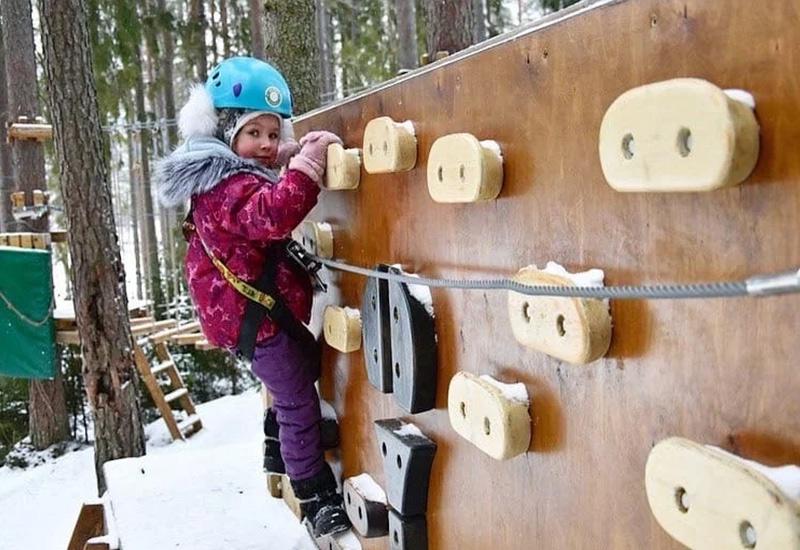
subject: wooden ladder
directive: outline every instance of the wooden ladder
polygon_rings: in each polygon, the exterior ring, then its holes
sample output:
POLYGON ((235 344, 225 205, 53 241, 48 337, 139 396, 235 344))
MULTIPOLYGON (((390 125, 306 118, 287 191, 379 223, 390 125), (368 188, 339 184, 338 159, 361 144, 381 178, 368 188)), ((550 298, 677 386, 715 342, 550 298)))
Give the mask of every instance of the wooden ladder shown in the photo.
POLYGON ((195 407, 172 358, 167 347, 167 341, 174 336, 190 331, 195 332, 199 326, 197 322, 192 322, 150 335, 146 340, 153 344, 156 361, 151 369, 151 364, 139 343, 134 346, 134 352, 135 362, 140 374, 163 418, 173 439, 182 440, 191 436, 202 428, 202 422, 196 411, 195 407), (188 414, 185 419, 178 423, 173 412, 171 403, 175 403, 188 414), (169 386, 168 393, 164 393, 164 388, 159 381, 159 376, 163 378, 165 374, 169 386))

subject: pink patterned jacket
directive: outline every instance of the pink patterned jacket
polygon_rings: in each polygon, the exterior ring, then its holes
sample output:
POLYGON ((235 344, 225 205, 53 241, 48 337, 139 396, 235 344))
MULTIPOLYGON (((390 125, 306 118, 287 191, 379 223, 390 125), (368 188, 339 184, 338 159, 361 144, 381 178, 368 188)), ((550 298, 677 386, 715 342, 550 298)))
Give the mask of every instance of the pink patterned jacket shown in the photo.
MULTIPOLYGON (((307 175, 295 170, 287 170, 282 178, 274 180, 274 173, 232 154, 223 153, 218 157, 200 160, 200 165, 182 166, 186 155, 180 148, 157 166, 156 174, 162 204, 173 205, 186 199, 186 191, 191 190, 192 211, 196 232, 191 235, 185 262, 187 280, 203 331, 210 343, 228 349, 236 348, 247 298, 238 293, 223 277, 211 262, 200 241, 200 236, 211 250, 237 277, 248 282, 256 280, 263 270, 268 246, 276 241, 288 238, 291 232, 316 204, 319 188, 307 175), (197 177, 200 181, 186 182, 186 177, 197 177)), ((309 277, 286 258, 277 265, 277 286, 282 298, 297 318, 305 323, 309 321, 313 295, 309 277)), ((257 342, 263 342, 279 330, 268 318, 259 329, 257 342)), ((198 140, 190 140, 189 145, 196 147, 198 140)))

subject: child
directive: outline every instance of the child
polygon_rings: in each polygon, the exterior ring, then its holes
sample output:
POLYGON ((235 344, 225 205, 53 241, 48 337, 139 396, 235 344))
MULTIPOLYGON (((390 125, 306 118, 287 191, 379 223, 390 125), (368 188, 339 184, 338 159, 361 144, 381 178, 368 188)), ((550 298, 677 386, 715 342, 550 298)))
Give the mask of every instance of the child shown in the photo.
POLYGON ((197 85, 179 115, 179 128, 186 142, 158 164, 156 171, 161 203, 171 207, 191 200, 190 213, 184 226, 187 233, 186 276, 205 336, 214 345, 236 351, 252 359, 252 369, 274 397, 274 405, 265 418, 272 438, 267 438, 265 465, 280 472, 284 467, 315 537, 346 530, 350 526, 330 466, 325 462, 320 440, 320 402, 314 385, 319 372, 318 343, 301 322, 309 322, 313 290, 307 273, 285 254, 285 241, 316 203, 325 167, 328 144, 342 142, 333 133, 312 131, 300 140, 300 148, 291 138, 292 103, 288 86, 280 73, 264 61, 237 56, 224 61, 212 70, 205 86, 197 85), (270 296, 259 301, 270 306, 270 297, 278 301, 268 315, 266 308, 251 298, 254 286, 270 296), (282 178, 275 170, 289 161, 282 178))

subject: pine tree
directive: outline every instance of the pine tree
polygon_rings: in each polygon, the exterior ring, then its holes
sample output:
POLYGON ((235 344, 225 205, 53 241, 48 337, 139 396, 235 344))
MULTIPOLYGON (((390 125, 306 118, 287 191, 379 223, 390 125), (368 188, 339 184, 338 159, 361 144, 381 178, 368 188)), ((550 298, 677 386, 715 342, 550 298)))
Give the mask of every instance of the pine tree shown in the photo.
POLYGON ((99 494, 106 489, 102 466, 108 460, 144 455, 146 449, 137 396, 137 378, 133 362, 133 341, 128 320, 124 278, 111 201, 108 160, 105 153, 95 88, 85 0, 39 0, 44 52, 44 65, 55 136, 55 148, 61 176, 60 183, 65 212, 69 222, 69 248, 74 265, 73 282, 77 326, 81 335, 85 385, 95 422, 95 462, 99 494))

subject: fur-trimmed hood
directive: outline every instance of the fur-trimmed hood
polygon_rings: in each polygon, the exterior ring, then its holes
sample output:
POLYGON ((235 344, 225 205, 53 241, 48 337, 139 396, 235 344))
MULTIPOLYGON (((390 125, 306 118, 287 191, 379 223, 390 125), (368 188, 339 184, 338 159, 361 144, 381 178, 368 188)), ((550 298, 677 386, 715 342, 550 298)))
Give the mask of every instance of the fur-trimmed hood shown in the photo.
POLYGON ((154 170, 154 180, 157 186, 159 202, 166 207, 174 207, 188 201, 192 195, 199 194, 209 191, 226 178, 237 173, 252 173, 265 178, 272 183, 278 180, 278 174, 273 170, 265 168, 254 161, 237 156, 233 151, 222 142, 212 137, 191 137, 170 155, 157 161, 154 170))

